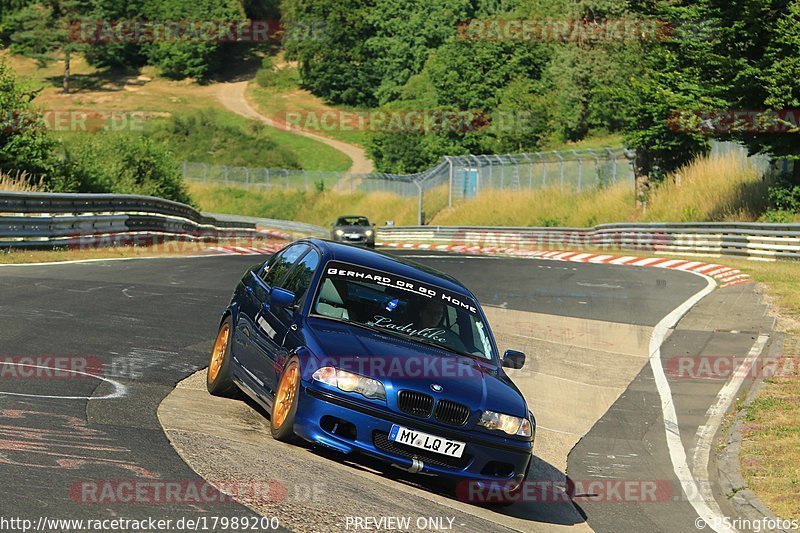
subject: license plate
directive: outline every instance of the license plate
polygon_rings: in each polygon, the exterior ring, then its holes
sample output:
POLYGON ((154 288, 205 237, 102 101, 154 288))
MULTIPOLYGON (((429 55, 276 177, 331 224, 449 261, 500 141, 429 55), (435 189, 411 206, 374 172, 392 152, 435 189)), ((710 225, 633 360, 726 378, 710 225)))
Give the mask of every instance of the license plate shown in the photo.
POLYGON ((363 235, 359 234, 346 234, 346 237, 352 239, 359 239, 363 238, 363 235))
POLYGON ((460 458, 464 451, 465 443, 446 439, 397 425, 393 425, 389 435, 391 441, 434 452, 451 457, 460 458))

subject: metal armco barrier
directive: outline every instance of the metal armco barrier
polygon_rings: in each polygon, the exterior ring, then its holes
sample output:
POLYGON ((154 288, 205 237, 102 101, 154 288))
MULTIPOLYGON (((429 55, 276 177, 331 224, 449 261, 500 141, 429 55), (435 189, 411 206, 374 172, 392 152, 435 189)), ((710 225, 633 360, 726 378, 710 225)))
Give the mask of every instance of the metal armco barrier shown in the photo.
POLYGON ((137 244, 145 245, 170 240, 213 241, 242 238, 257 240, 277 237, 275 232, 268 234, 258 231, 255 224, 241 221, 225 221, 203 215, 191 206, 158 198, 132 195, 23 193, 0 191, 0 247, 43 248, 63 246, 80 246, 95 247, 137 244))
POLYGON ((619 223, 601 225, 591 228, 444 227, 438 226, 382 227, 378 229, 377 240, 384 243, 421 243, 520 249, 593 249, 602 248, 670 253, 745 257, 757 259, 800 259, 800 224, 736 223, 619 223))

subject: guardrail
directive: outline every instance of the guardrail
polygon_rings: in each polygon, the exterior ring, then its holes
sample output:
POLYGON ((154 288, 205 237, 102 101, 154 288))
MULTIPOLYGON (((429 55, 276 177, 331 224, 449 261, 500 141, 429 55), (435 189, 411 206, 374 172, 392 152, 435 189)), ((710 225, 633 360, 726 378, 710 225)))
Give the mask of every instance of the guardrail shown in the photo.
POLYGON ((78 247, 96 247, 138 244, 143 245, 172 240, 206 241, 211 242, 230 239, 243 239, 258 240, 279 237, 275 232, 268 233, 257 230, 255 223, 235 220, 222 220, 202 214, 190 206, 176 202, 148 196, 101 194, 74 194, 20 193, 0 191, 0 248, 18 247, 27 248, 78 247))
POLYGON ((766 260, 785 259, 800 259, 800 224, 738 223, 619 223, 601 225, 591 228, 446 227, 438 226, 382 227, 378 229, 377 240, 386 244, 442 244, 468 247, 553 250, 610 249, 719 256, 735 256, 766 260))

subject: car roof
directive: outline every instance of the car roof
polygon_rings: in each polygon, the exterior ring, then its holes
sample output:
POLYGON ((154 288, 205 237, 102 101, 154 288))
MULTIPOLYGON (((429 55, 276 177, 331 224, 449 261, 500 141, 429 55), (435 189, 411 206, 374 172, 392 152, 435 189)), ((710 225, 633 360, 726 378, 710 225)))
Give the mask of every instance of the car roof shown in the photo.
POLYGON ((391 273, 456 292, 474 297, 470 291, 454 277, 424 265, 382 252, 322 239, 312 238, 302 240, 316 245, 322 251, 324 261, 333 260, 351 263, 391 273))
POLYGON ((338 220, 349 219, 354 219, 352 218, 359 219, 363 219, 368 220, 368 217, 360 215, 344 215, 338 217, 338 220))

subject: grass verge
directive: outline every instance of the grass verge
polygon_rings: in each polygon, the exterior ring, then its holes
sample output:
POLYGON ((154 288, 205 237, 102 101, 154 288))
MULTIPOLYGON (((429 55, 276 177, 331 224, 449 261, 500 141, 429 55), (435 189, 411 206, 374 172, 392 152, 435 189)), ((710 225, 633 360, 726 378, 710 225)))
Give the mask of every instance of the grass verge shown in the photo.
MULTIPOLYGON (((0 51, 0 60, 6 59, 20 77, 33 87, 42 89, 33 102, 45 110, 60 112, 58 120, 72 121, 68 112, 99 113, 114 117, 102 126, 115 130, 155 136, 175 153, 177 158, 224 165, 342 171, 348 169, 352 163, 346 155, 320 142, 286 131, 275 130, 235 114, 224 108, 217 99, 218 83, 200 85, 190 80, 173 81, 159 76, 154 67, 145 67, 135 72, 114 72, 95 69, 79 56, 74 57, 71 65, 73 92, 65 95, 61 91, 61 77, 63 73, 63 62, 57 60, 40 69, 34 60, 0 51), (196 127, 188 131, 180 126, 188 123, 196 127)), ((87 135, 102 135, 105 130, 94 127, 83 128, 78 118, 76 127, 55 127, 53 134, 68 143, 87 135)), ((85 122, 91 126, 98 126, 90 120, 85 122)))
MULTIPOLYGON (((417 221, 417 199, 399 196, 389 193, 366 193, 362 192, 344 193, 328 190, 321 192, 309 192, 277 189, 266 192, 235 187, 225 187, 192 182, 189 186, 189 192, 202 211, 268 218, 274 218, 299 221, 327 227, 331 225, 337 217, 345 214, 364 215, 380 226, 391 219, 397 225, 415 225, 417 221)), ((447 202, 447 190, 443 186, 427 192, 422 208, 425 213, 436 213, 442 210, 447 202)))
POLYGON ((370 133, 355 127, 359 122, 355 117, 347 118, 353 110, 342 106, 335 107, 325 103, 322 99, 299 87, 299 79, 296 73, 296 66, 292 63, 285 63, 279 57, 277 61, 279 65, 272 74, 275 78, 274 82, 262 87, 258 79, 265 74, 262 69, 255 82, 248 85, 247 93, 250 100, 263 115, 279 122, 286 122, 322 136, 330 137, 354 145, 365 147, 370 133))

